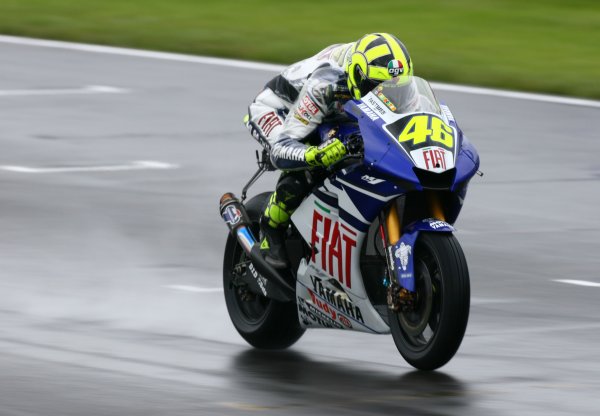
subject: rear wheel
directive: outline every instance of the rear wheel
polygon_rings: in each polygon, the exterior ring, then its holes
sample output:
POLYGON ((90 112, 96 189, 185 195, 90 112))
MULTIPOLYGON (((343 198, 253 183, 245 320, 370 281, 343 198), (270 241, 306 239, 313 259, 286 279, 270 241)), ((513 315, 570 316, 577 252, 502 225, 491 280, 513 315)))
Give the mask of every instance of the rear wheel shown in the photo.
POLYGON ((409 311, 390 314, 390 325, 395 343, 399 351, 408 363, 421 370, 433 370, 446 364, 455 354, 462 341, 467 326, 470 304, 470 286, 468 270, 464 254, 457 240, 452 234, 440 233, 421 233, 416 242, 414 254, 416 293, 415 307, 409 311))
MULTIPOLYGON (((241 281, 240 276, 248 266, 250 262, 236 238, 230 234, 226 243, 223 267, 223 283, 226 305, 231 320, 238 333, 252 346, 263 349, 284 349, 294 344, 303 334, 305 330, 300 327, 295 301, 287 302, 280 302, 267 298, 260 294, 250 292, 247 285, 241 281)), ((259 219, 270 193, 264 193, 256 196, 246 203, 245 207, 252 224, 252 232, 257 237, 259 232, 259 219)))

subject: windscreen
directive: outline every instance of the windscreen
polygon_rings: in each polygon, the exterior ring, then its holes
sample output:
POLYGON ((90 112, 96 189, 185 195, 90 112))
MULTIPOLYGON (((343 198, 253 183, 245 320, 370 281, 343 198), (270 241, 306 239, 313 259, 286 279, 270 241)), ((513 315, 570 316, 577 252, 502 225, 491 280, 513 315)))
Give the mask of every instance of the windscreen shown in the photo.
POLYGON ((421 78, 412 76, 400 76, 384 82, 378 85, 372 92, 388 109, 397 114, 405 114, 417 112, 425 112, 434 113, 442 116, 441 110, 432 90, 427 81, 421 78))

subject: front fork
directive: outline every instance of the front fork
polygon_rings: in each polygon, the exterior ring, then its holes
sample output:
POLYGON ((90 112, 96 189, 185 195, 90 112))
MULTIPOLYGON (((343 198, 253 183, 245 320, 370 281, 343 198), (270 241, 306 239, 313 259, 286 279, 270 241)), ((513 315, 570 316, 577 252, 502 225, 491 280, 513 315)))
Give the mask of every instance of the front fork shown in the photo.
MULTIPOLYGON (((409 268, 409 258, 413 255, 414 245, 419 231, 412 231, 411 235, 405 237, 405 241, 400 241, 402 237, 402 214, 399 207, 399 197, 386 209, 380 215, 380 234, 386 255, 388 288, 387 297, 388 307, 395 312, 413 310, 418 300, 414 282, 414 270, 411 260, 409 268)), ((431 221, 445 222, 445 217, 439 194, 433 191, 425 191, 427 204, 431 221)))

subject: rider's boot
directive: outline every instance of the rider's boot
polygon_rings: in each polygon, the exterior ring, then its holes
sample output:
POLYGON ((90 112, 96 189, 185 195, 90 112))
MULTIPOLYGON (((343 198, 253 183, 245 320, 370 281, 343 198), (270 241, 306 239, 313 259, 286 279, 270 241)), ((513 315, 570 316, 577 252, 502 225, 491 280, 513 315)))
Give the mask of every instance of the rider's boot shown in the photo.
POLYGON ((285 233, 289 224, 290 213, 283 202, 277 201, 277 196, 275 191, 271 196, 268 204, 260 220, 260 226, 262 238, 260 246, 266 262, 275 268, 279 269, 286 268, 288 264, 285 248, 285 233))

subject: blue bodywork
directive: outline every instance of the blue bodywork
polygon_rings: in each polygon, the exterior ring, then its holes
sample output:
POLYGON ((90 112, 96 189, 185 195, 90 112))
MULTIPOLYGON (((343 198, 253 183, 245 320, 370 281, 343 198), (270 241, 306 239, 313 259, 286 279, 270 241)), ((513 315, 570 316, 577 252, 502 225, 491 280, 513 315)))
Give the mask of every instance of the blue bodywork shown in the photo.
MULTIPOLYGON (((340 216, 362 232, 366 232, 385 206, 400 196, 413 192, 421 192, 431 188, 423 184, 417 175, 415 165, 397 140, 385 129, 387 125, 382 118, 367 113, 360 108, 361 101, 352 100, 345 104, 346 113, 356 122, 339 125, 338 136, 343 143, 359 133, 362 137, 364 152, 364 160, 338 171, 329 178, 332 185, 347 194, 364 219, 359 219, 340 209, 340 216)), ((444 207, 448 223, 434 219, 424 219, 402 226, 401 239, 391 248, 399 285, 411 291, 415 291, 414 263, 414 246, 420 232, 441 232, 450 233, 454 231, 452 225, 458 216, 466 193, 468 183, 478 170, 480 156, 458 127, 452 118, 448 123, 457 130, 455 149, 456 155, 453 175, 446 188, 437 190, 449 195, 444 207)), ((331 129, 332 125, 325 125, 320 128, 320 132, 323 137, 331 129)), ((432 177, 448 174, 448 172, 441 173, 425 172, 432 177)))

